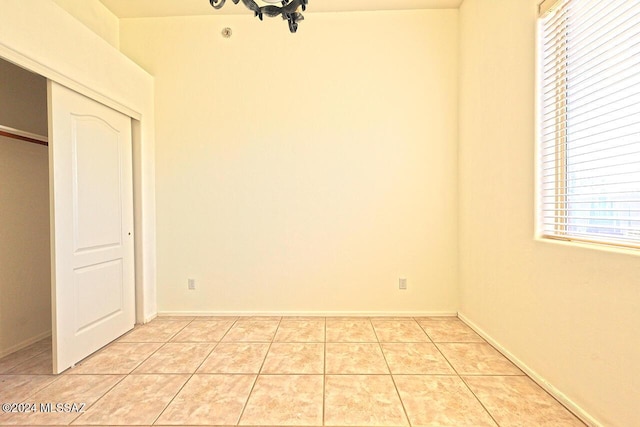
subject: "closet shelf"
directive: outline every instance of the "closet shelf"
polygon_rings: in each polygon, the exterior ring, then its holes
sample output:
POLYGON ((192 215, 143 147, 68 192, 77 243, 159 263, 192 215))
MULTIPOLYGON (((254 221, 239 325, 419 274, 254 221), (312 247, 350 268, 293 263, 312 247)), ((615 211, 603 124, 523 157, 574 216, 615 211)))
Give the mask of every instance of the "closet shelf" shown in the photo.
POLYGON ((0 125, 0 136, 3 136, 11 138, 25 141, 42 145, 48 146, 48 137, 23 131, 12 128, 5 126, 0 125))

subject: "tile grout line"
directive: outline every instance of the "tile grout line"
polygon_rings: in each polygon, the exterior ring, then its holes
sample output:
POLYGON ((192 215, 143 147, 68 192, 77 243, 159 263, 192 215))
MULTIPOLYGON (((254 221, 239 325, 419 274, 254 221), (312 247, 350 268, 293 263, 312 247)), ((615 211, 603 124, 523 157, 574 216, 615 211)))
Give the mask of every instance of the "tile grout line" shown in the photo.
MULTIPOLYGON (((125 378, 130 376, 135 375, 133 372, 137 369, 154 355, 162 348, 167 345, 170 341, 189 325, 193 322, 193 319, 188 322, 181 328, 169 337, 167 339, 162 345, 146 358, 135 367, 125 378)), ((182 390, 187 383, 193 375, 193 373, 183 384, 165 406, 151 423, 151 425, 154 425, 164 412, 168 408, 175 398, 182 390)), ((162 375, 170 375, 168 374, 159 374, 162 375)), ((171 322, 168 319, 167 322, 171 322)), ((136 374, 139 375, 144 375, 142 374, 136 374)))
POLYGON ((370 319, 369 321, 378 342, 377 343, 379 347, 384 359, 395 390, 400 402, 406 419, 409 426, 410 427, 412 426, 412 424, 407 411, 403 400, 400 394, 393 374, 383 349, 377 332, 373 323, 370 319))
POLYGON ((465 386, 467 388, 480 404, 485 411, 498 427, 500 427, 500 425, 498 422, 480 399, 468 384, 464 377, 460 376, 459 377, 465 386))
POLYGON ((246 400, 241 411, 237 421, 235 425, 239 425, 242 418, 248 405, 249 400, 254 390, 258 380, 260 376, 265 363, 272 345, 274 341, 283 318, 281 316, 278 324, 274 332, 264 357, 255 379, 249 392, 246 400))
MULTIPOLYGON (((72 425, 74 422, 78 420, 83 416, 88 413, 88 410, 95 406, 99 401, 100 401, 111 391, 119 384, 123 381, 129 376, 128 374, 124 374, 120 380, 115 382, 114 384, 99 397, 89 406, 85 412, 79 414, 68 423, 68 425, 72 425)), ((116 374, 102 374, 105 375, 118 375, 116 374)), ((87 375, 91 375, 89 374, 84 374, 87 375)))
MULTIPOLYGON (((168 343, 171 338, 172 338, 189 325, 193 321, 191 320, 181 328, 168 338, 168 340, 163 342, 146 341, 140 342, 120 342, 117 340, 109 344, 91 355, 91 358, 108 346, 115 344, 151 344, 158 343, 162 344, 145 358, 137 364, 126 374, 101 374, 104 375, 123 375, 123 377, 110 388, 91 405, 87 409, 94 407, 97 403, 103 399, 106 395, 127 378, 133 375, 141 375, 132 373, 168 343)), ((80 414, 69 423, 71 424, 79 419, 79 418, 85 414, 80 414)), ((134 329, 123 335, 123 337, 131 333, 135 329, 134 325, 134 329)), ((81 375, 101 375, 99 374, 78 374, 81 375)), ((67 374, 70 375, 77 375, 75 374, 67 374)))
MULTIPOLYGON (((132 373, 157 352, 166 345, 168 341, 162 343, 157 349, 152 352, 145 358, 133 367, 128 373, 122 374, 77 374, 80 375, 122 375, 122 378, 106 391, 89 406, 85 412, 80 414, 72 420, 69 424, 70 425, 81 418, 83 416, 88 413, 88 410, 97 405, 106 395, 127 378, 134 374, 132 373)), ((120 342, 118 341, 121 337, 110 343, 83 360, 89 360, 106 348, 115 344, 146 344, 159 343, 157 342, 120 342)), ((192 322, 190 320, 186 325, 170 337, 169 339, 173 338, 178 333, 192 322)), ((123 337, 129 334, 135 329, 135 324, 133 329, 122 335, 123 337)), ((77 375, 75 374, 69 373, 65 375, 77 375)))
MULTIPOLYGON (((21 375, 18 373, 12 373, 10 372, 16 369, 20 366, 26 363, 43 354, 48 351, 52 352, 52 348, 51 350, 45 348, 38 352, 22 360, 8 368, 9 370, 0 374, 1 375, 21 375)), ((38 341, 24 348, 11 353, 4 356, 0 361, 18 352, 26 350, 30 347, 34 346, 39 343, 45 340, 52 340, 52 336, 38 341)), ((51 375, 49 374, 27 374, 30 375, 51 375)))
MULTIPOLYGON (((145 344, 160 343, 162 344, 157 349, 152 352, 132 369, 126 376, 133 375, 137 375, 133 372, 147 361, 161 349, 173 338, 189 325, 193 321, 189 321, 189 322, 173 334, 165 341, 158 342, 156 341, 147 341, 127 342, 123 342, 115 341, 111 344, 145 344)), ((126 336, 126 334, 122 336, 126 336)))
MULTIPOLYGON (((151 424, 151 425, 155 425, 156 423, 164 413, 167 409, 169 407, 191 379, 195 373, 192 373, 189 377, 177 391, 174 395, 156 417, 151 424)), ((173 375, 171 374, 159 374, 162 375, 173 375)))
MULTIPOLYGON (((193 377, 211 354, 218 346, 224 337, 231 329, 235 323, 234 321, 220 339, 213 347, 203 359, 197 367, 185 382, 180 388, 155 419, 151 425, 155 425, 169 407, 180 393, 193 377)), ((173 339, 177 334, 183 330, 192 323, 196 320, 194 319, 190 322, 182 329, 169 339, 173 339)), ((166 374, 160 374, 163 375, 168 375, 166 374)), ((165 345, 169 343, 168 341, 165 345)))
POLYGON ((322 395, 323 399, 322 408, 322 425, 325 426, 326 402, 326 391, 327 361, 327 322, 325 317, 324 322, 324 326, 323 330, 324 334, 324 353, 323 376, 323 388, 322 395))
POLYGON ((418 321, 418 324, 425 333, 429 338, 434 346, 454 371, 456 376, 462 381, 465 386, 472 394, 485 411, 498 427, 500 427, 500 425, 490 412, 488 410, 483 403, 478 397, 471 389, 465 380, 458 371, 441 350, 437 344, 429 335, 422 325, 418 321))

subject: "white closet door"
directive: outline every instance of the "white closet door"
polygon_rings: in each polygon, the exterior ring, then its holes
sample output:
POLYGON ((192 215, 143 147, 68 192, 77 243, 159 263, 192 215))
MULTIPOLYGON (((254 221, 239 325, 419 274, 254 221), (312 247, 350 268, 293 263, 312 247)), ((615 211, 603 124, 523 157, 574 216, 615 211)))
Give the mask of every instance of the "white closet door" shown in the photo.
POLYGON ((56 83, 48 81, 52 261, 53 373, 61 372, 133 328, 135 315, 131 126, 130 118, 56 83))

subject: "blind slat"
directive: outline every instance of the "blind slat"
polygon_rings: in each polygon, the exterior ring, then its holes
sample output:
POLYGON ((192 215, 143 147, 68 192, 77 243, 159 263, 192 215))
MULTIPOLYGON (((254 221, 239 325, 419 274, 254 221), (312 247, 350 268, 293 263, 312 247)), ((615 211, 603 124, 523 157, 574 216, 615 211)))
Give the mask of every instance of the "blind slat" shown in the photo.
MULTIPOLYGON (((575 158, 582 156, 590 156, 607 151, 614 150, 626 147, 632 148, 637 147, 638 141, 634 140, 631 142, 627 142, 623 139, 619 145, 605 146, 596 150, 584 151, 583 149, 587 147, 593 147, 595 146, 602 147, 603 143, 599 142, 595 142, 591 144, 586 144, 576 148, 571 148, 565 151, 569 152, 572 151, 576 153, 571 156, 575 158)), ((553 156, 555 157, 555 152, 551 153, 542 154, 542 158, 553 156)), ((546 163, 551 161, 544 160, 543 163, 546 163)), ((629 135, 633 137, 636 135, 629 135)), ((564 144, 565 146, 568 144, 564 144)))
MULTIPOLYGON (((570 200, 570 197, 574 196, 575 197, 598 196, 607 196, 605 195, 614 196, 624 194, 637 194, 637 191, 629 190, 626 191, 623 190, 619 191, 611 191, 604 193, 598 193, 600 192, 592 193, 584 193, 577 195, 566 194, 564 197, 566 198, 566 199, 567 204, 570 200)), ((549 196, 542 196, 545 197, 551 197, 549 196)), ((615 201, 614 199, 611 200, 615 201)), ((633 199, 636 200, 638 199, 633 199)), ((600 201, 602 200, 597 200, 600 201)))
MULTIPOLYGON (((587 159, 579 161, 575 159, 580 156, 575 155, 570 157, 571 161, 567 163, 567 167, 579 165, 583 165, 587 163, 600 162, 604 160, 609 160, 613 159, 624 158, 638 154, 640 154, 640 151, 634 151, 630 153, 616 154, 608 156, 604 154, 604 150, 600 150, 598 151, 594 151, 587 159)), ((574 169, 571 171, 580 171, 584 169, 574 169)), ((633 146, 637 149, 637 144, 633 144, 633 146)))
MULTIPOLYGON (((578 169, 572 169, 571 172, 574 173, 579 173, 593 171, 597 171, 602 169, 609 168, 627 166, 637 165, 639 161, 635 160, 630 161, 617 163, 612 163, 605 166, 597 166, 589 167, 578 169)), ((542 168, 542 171, 545 172, 550 170, 557 171, 559 167, 556 166, 552 167, 548 167, 542 168)))
MULTIPOLYGON (((640 227, 640 217, 636 216, 635 217, 621 216, 598 216, 590 215, 592 216, 574 215, 565 215, 559 217, 568 220, 603 221, 610 222, 615 221, 623 223, 638 223, 637 226, 640 227)), ((559 216, 553 215, 546 215, 542 218, 549 218, 554 219, 559 216)), ((628 227, 632 224, 626 224, 619 227, 612 225, 610 227, 617 228, 624 227, 628 227)), ((600 224, 599 222, 595 222, 594 225, 600 224)))
MULTIPOLYGON (((638 236, 640 233, 638 229, 610 226, 591 224, 568 224, 568 230, 566 231, 556 233, 556 235, 568 237, 581 236, 599 239, 607 239, 607 237, 613 237, 617 239, 623 240, 640 245, 637 241, 632 240, 633 238, 638 236), (591 229, 601 230, 600 234, 590 232, 591 229)), ((544 223, 547 225, 551 226, 556 224, 550 223, 544 223)))

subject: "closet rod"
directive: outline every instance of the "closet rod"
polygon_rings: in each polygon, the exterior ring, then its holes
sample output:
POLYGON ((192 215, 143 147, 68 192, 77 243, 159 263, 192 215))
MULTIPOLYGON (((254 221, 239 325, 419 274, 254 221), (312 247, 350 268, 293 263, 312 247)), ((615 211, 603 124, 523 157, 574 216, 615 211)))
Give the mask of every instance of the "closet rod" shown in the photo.
POLYGON ((0 136, 3 136, 24 141, 46 146, 48 146, 48 138, 44 136, 31 133, 0 125, 0 136))

